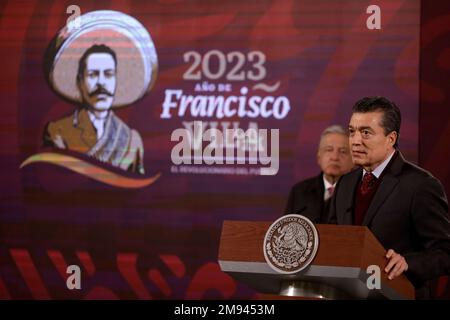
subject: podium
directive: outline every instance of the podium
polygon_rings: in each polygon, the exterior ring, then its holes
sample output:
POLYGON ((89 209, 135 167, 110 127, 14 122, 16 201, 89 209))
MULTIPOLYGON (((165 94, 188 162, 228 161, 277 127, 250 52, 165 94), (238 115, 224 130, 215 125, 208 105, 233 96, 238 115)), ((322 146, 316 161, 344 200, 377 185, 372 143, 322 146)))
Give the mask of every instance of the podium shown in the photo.
POLYGON ((272 269, 265 261, 263 250, 264 236, 272 222, 236 221, 226 220, 223 224, 220 242, 218 261, 222 271, 230 275, 238 281, 246 284, 262 294, 270 295, 293 296, 314 299, 396 299, 409 300, 414 299, 414 288, 404 274, 390 281, 384 271, 386 263, 385 255, 386 251, 367 227, 363 226, 337 225, 316 225, 319 237, 319 246, 316 256, 308 267, 296 274, 281 274, 272 269), (373 279, 373 270, 366 270, 370 266, 378 266, 380 271, 380 289, 375 288, 369 289, 368 281, 373 279))

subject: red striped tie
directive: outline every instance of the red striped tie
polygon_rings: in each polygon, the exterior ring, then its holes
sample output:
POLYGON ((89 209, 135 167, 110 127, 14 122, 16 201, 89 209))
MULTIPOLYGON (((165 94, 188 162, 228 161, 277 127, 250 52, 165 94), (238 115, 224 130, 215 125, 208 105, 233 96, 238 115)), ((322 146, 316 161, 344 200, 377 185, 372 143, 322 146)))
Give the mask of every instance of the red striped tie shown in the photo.
POLYGON ((363 195, 367 194, 373 187, 377 178, 371 173, 369 172, 367 172, 364 176, 362 181, 361 188, 360 190, 363 195))

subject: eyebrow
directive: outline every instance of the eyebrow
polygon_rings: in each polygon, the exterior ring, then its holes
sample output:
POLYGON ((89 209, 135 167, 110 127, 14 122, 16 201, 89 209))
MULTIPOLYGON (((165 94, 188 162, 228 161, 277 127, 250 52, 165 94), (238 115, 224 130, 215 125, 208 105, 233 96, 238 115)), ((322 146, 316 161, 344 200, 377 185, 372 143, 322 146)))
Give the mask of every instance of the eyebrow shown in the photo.
POLYGON ((349 125, 349 129, 363 130, 367 130, 368 129, 372 131, 373 131, 373 127, 372 129, 370 126, 362 126, 358 128, 352 127, 354 126, 349 125))
MULTIPOLYGON (((100 69, 96 68, 87 68, 86 71, 100 71, 100 69)), ((113 68, 111 68, 103 70, 106 72, 110 71, 114 71, 117 69, 113 68)))

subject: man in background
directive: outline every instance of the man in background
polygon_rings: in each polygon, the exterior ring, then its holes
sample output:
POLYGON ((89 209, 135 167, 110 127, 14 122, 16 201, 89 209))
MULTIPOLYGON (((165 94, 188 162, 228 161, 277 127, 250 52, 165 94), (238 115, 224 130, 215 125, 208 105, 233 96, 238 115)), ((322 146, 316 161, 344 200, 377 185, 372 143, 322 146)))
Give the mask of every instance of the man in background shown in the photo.
POLYGON ((304 215, 314 223, 325 223, 328 215, 330 200, 337 182, 342 175, 349 172, 353 166, 349 148, 347 131, 338 125, 332 125, 324 130, 321 135, 317 153, 317 160, 318 164, 321 169, 321 173, 317 176, 300 182, 293 186, 290 192, 287 205, 285 210, 285 214, 292 214, 296 213, 304 215))

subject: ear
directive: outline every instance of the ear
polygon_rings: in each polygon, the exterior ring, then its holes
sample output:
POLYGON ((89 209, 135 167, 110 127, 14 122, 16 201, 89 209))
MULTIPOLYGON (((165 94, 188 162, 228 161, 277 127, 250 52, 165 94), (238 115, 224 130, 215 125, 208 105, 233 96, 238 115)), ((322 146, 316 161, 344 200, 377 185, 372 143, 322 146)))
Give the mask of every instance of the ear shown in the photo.
POLYGON ((389 133, 387 137, 388 137, 389 144, 393 147, 398 138, 398 135, 396 131, 393 131, 389 133))

